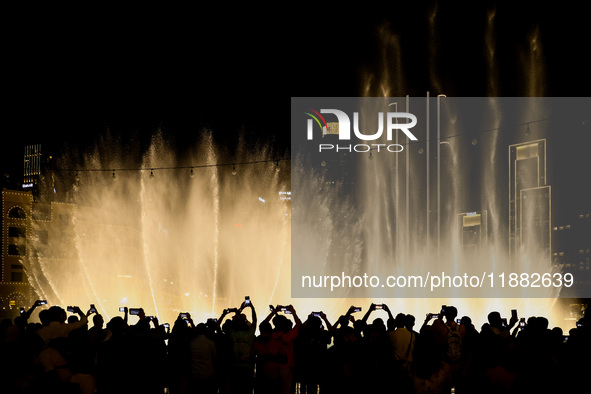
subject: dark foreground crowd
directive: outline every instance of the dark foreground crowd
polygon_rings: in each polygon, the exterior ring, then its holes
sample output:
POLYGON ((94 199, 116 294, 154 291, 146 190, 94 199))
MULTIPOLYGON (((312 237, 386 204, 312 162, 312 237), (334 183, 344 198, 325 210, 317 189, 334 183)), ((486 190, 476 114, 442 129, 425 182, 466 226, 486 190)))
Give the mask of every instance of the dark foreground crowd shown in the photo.
POLYGON ((39 302, 16 318, 3 320, 0 327, 0 393, 62 393, 66 394, 157 393, 279 393, 550 393, 589 392, 588 374, 591 369, 589 322, 583 317, 566 336, 559 327, 550 328, 545 317, 519 318, 514 310, 508 322, 497 312, 489 312, 488 321, 478 330, 467 315, 458 320, 458 312, 454 306, 443 306, 439 314, 428 314, 421 327, 415 327, 415 316, 399 313, 393 316, 387 305, 371 304, 365 313, 353 306, 332 324, 323 312, 311 312, 303 323, 293 306, 275 306, 259 325, 254 306, 246 300, 240 307, 225 310, 220 318, 194 324, 189 313, 181 313, 171 328, 139 310, 133 324, 128 323, 128 309, 123 309, 123 316, 114 317, 106 324, 93 307, 86 314, 77 307, 70 308, 70 316, 62 307, 54 306, 39 311, 39 323, 28 322, 39 302), (383 310, 379 317, 369 318, 377 310, 383 310))

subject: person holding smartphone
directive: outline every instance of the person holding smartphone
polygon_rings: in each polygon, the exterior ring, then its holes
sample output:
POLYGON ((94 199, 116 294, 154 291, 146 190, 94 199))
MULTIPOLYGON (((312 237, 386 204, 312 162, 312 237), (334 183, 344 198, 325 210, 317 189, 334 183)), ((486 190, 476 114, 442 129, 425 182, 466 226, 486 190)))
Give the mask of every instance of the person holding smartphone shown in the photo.
POLYGON ((71 331, 84 326, 88 323, 88 317, 91 313, 90 308, 85 315, 79 307, 74 307, 74 312, 80 317, 79 321, 69 324, 66 323, 67 315, 66 311, 62 308, 58 306, 51 306, 46 313, 46 320, 48 324, 39 329, 37 333, 47 345, 52 339, 59 338, 64 338, 68 336, 71 331))

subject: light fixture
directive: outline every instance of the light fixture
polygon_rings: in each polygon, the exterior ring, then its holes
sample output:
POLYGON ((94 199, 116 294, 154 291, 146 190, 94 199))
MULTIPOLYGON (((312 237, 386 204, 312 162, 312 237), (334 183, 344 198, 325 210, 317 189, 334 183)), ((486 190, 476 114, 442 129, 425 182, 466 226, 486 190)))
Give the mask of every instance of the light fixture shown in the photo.
POLYGON ((153 169, 151 169, 150 176, 150 178, 153 178, 154 176, 153 169))
POLYGON ((371 150, 369 152, 369 160, 373 160, 373 158, 371 150))
POLYGON ((474 146, 478 144, 478 140, 477 139, 473 139, 472 141, 472 145, 474 146))
POLYGON ((78 171, 76 171, 75 176, 75 182, 79 182, 80 178, 79 179, 78 171))
POLYGON ((232 174, 232 175, 236 175, 236 169, 235 165, 233 165, 232 174))
POLYGON ((279 162, 280 161, 276 161, 275 170, 277 172, 279 172, 280 171, 279 162))
POLYGON ((195 174, 194 173, 193 168, 191 168, 190 173, 190 177, 193 178, 195 174))
POLYGON ((115 170, 113 168, 112 177, 114 181, 116 178, 115 170))

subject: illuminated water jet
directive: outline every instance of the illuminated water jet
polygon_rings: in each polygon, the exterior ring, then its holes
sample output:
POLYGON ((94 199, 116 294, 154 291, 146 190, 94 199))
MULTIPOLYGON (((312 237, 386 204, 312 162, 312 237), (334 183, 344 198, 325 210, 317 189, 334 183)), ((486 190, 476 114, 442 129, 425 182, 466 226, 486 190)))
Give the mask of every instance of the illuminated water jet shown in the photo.
POLYGON ((129 155, 119 141, 106 137, 90 152, 84 152, 82 161, 66 156, 60 163, 61 168, 77 168, 79 181, 71 186, 69 172, 56 172, 57 189, 70 190, 67 202, 38 203, 39 210, 44 204, 51 215, 46 220, 33 222, 34 231, 47 231, 50 237, 47 245, 30 240, 31 262, 31 282, 36 292, 53 304, 82 306, 94 303, 107 318, 117 315, 119 306, 143 307, 147 315, 155 315, 163 322, 174 322, 179 312, 190 312, 196 321, 219 316, 223 308, 239 305, 247 294, 259 306, 282 302, 289 297, 289 287, 277 284, 288 282, 290 209, 288 201, 280 199, 279 192, 289 190, 289 166, 281 172, 275 170, 281 165, 267 147, 246 147, 244 140, 235 152, 224 152, 221 146, 215 144, 210 132, 204 132, 203 138, 182 157, 161 134, 156 133, 146 151, 139 155, 129 155), (232 176, 226 162, 246 163, 255 161, 262 163, 241 165, 239 174, 232 176), (192 168, 195 177, 188 177, 185 169, 176 167, 192 168), (128 170, 141 167, 148 170, 128 170))

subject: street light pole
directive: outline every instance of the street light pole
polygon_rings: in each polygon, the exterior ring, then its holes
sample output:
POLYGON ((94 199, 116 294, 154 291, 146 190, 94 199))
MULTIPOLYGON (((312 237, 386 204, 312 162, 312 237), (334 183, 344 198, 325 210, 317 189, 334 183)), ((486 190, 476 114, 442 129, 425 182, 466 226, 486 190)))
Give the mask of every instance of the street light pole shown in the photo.
POLYGON ((430 156, 429 129, 430 124, 429 122, 430 118, 429 105, 430 98, 429 95, 429 91, 427 91, 426 98, 426 215, 426 232, 427 236, 426 239, 426 243, 427 251, 429 251, 430 243, 430 161, 429 154, 430 156))
MULTIPOLYGON (((396 213, 395 234, 396 250, 395 252, 397 257, 400 256, 400 238, 399 225, 400 219, 398 215, 400 211, 399 200, 399 191, 400 193, 399 184, 399 168, 398 153, 395 156, 395 207, 396 213)), ((398 112, 398 102, 394 102, 389 104, 389 106, 395 106, 395 112, 398 112)), ((398 147, 399 145, 399 134, 400 133, 396 132, 395 142, 398 147)), ((396 124, 398 121, 396 117, 396 124)))
POLYGON ((441 130, 440 117, 441 113, 440 108, 440 100, 442 97, 446 97, 446 95, 440 94, 437 97, 437 254, 438 260, 440 257, 440 247, 441 225, 441 183, 441 154, 440 150, 441 144, 441 130))

